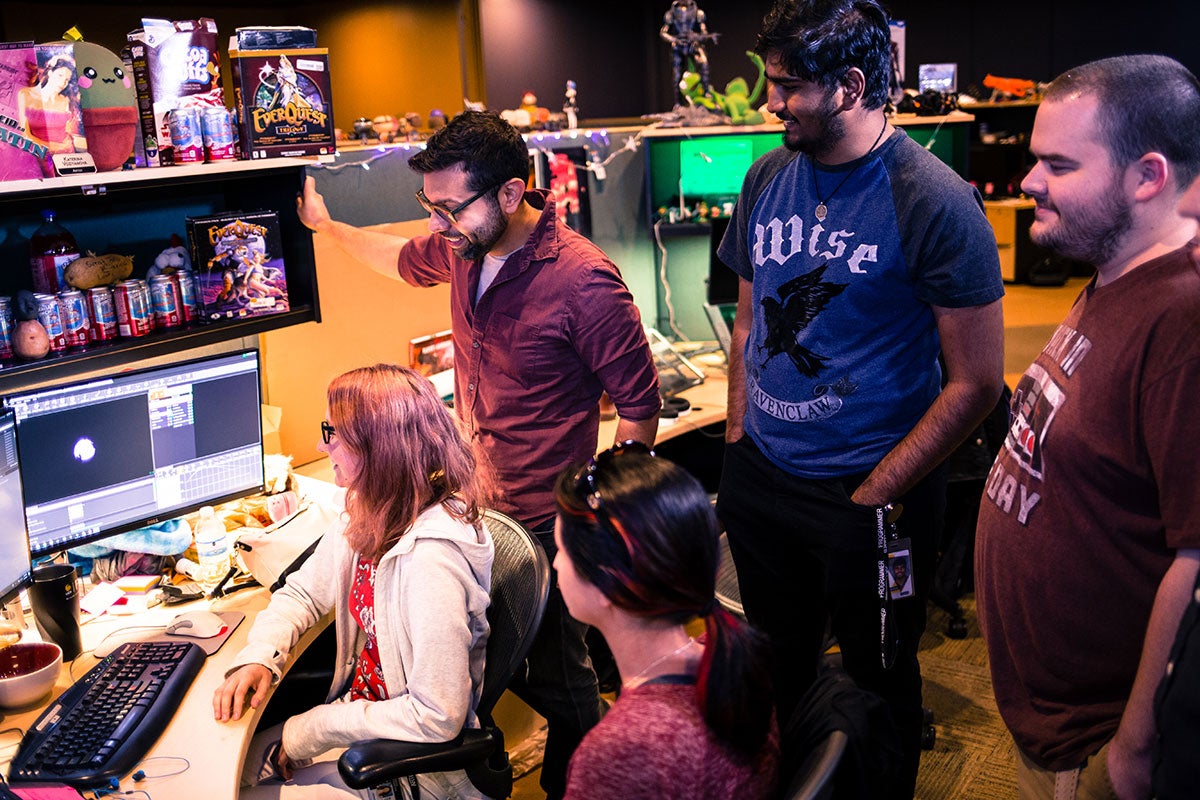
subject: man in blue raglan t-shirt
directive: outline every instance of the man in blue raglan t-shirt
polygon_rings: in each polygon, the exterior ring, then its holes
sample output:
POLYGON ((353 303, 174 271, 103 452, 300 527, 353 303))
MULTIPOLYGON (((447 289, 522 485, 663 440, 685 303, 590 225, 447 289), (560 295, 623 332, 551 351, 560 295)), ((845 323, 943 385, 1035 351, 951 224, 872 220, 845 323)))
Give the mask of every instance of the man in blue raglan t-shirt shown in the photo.
POLYGON ((729 536, 747 616, 770 637, 776 661, 776 692, 782 725, 813 678, 828 624, 852 678, 886 699, 901 731, 905 756, 904 777, 889 788, 890 797, 911 797, 919 761, 922 708, 917 647, 925 625, 925 604, 946 485, 938 466, 995 405, 1003 383, 1002 285, 995 241, 974 188, 888 122, 884 109, 891 61, 887 13, 872 0, 779 1, 764 21, 757 48, 767 64, 768 109, 784 121, 784 145, 760 158, 749 171, 719 255, 741 278, 729 373, 728 444, 717 508, 729 536), (916 592, 893 600, 885 589, 889 555, 906 558, 916 592), (878 546, 877 508, 902 507, 894 543, 886 531, 883 551, 878 546))

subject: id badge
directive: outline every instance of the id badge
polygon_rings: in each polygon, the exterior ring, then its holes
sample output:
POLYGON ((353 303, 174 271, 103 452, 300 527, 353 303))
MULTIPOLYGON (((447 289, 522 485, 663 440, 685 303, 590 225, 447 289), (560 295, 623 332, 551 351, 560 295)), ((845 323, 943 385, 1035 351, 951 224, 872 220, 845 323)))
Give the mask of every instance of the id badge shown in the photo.
POLYGON ((886 557, 886 568, 890 597, 894 600, 910 597, 914 594, 914 579, 910 540, 906 538, 899 538, 888 543, 886 557))

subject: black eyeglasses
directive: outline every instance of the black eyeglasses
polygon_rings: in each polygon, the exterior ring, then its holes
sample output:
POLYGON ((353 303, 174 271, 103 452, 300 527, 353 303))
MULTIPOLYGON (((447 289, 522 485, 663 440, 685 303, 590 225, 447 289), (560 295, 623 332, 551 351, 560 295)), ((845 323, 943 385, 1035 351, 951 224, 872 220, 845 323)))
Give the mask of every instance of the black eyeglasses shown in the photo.
POLYGON ((633 454, 655 456, 654 450, 638 440, 628 440, 617 444, 591 458, 586 465, 577 472, 575 478, 576 490, 583 498, 588 507, 603 521, 614 527, 611 519, 604 508, 602 499, 596 483, 596 476, 598 469, 620 455, 633 454))
POLYGON ((448 207, 440 203, 435 203, 428 198, 421 188, 415 192, 415 197, 424 210, 430 214, 436 214, 444 220, 451 224, 457 224, 457 215, 474 202, 489 192, 500 189, 509 179, 506 179, 481 190, 453 208, 448 207))
POLYGON ((321 421, 321 434, 323 443, 327 445, 330 444, 332 437, 336 435, 336 428, 326 421, 321 421))

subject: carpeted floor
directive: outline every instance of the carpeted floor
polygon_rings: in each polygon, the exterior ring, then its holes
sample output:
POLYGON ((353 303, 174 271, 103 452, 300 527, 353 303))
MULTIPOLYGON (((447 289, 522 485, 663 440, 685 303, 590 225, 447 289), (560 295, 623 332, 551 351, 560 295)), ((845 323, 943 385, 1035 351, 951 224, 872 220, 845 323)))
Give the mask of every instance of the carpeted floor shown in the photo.
POLYGON ((933 749, 923 753, 916 794, 917 800, 947 800, 965 798, 976 800, 1009 800, 1016 797, 1014 745, 998 714, 992 694, 985 647, 975 619, 973 597, 968 595, 961 601, 968 623, 968 637, 959 641, 945 636, 947 613, 931 606, 927 631, 922 641, 920 657, 924 682, 924 702, 933 712, 937 735, 933 749))

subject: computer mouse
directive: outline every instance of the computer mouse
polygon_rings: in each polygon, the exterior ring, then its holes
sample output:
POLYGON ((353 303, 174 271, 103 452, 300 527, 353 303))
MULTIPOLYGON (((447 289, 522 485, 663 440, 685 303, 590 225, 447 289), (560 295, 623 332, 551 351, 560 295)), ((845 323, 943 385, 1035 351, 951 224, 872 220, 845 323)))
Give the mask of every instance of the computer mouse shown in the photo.
POLYGON ((181 613, 174 618, 166 627, 166 633, 172 635, 203 639, 214 637, 224 632, 226 625, 223 619, 216 613, 206 610, 194 610, 181 613))

